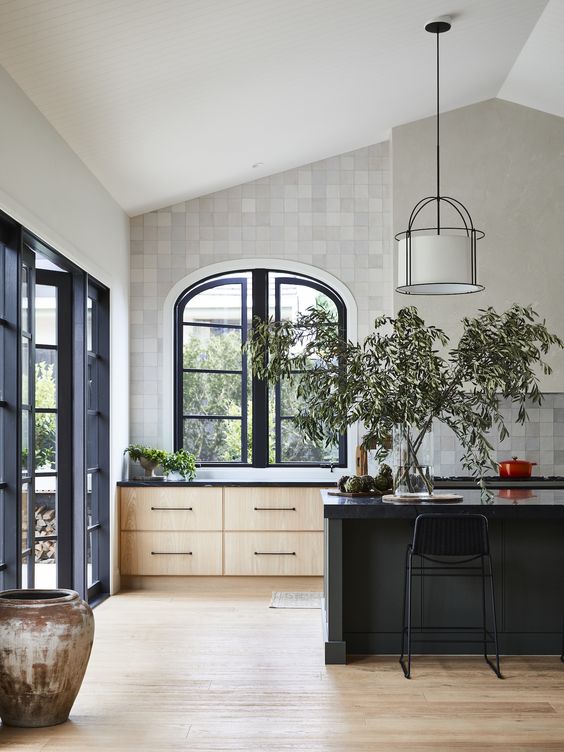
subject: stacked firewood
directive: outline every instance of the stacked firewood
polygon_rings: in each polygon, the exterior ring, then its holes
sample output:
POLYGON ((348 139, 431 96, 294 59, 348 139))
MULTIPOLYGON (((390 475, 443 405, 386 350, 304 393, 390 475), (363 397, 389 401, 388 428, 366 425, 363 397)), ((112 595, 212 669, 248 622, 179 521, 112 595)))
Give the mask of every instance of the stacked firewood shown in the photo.
MULTIPOLYGON (((55 509, 44 505, 36 507, 35 514, 35 533, 37 537, 56 535, 55 509)), ((44 562, 55 561, 55 541, 51 540, 35 542, 35 561, 40 561, 44 562)))

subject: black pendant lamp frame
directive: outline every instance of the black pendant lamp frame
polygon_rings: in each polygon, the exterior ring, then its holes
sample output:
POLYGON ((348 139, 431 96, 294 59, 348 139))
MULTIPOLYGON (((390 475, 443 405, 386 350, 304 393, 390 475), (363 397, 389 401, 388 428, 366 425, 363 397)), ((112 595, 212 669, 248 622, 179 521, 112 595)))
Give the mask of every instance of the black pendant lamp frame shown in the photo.
MULTIPOLYGON (((452 197, 440 195, 440 35, 449 31, 451 27, 450 21, 445 18, 426 23, 425 30, 436 35, 436 195, 426 197, 417 202, 410 215, 407 230, 394 235, 397 241, 405 238, 405 264, 406 276, 404 284, 397 287, 395 291, 405 294, 419 294, 414 290, 409 290, 404 288, 428 287, 431 283, 417 284, 412 284, 412 233, 435 233, 439 236, 443 230, 460 232, 470 238, 471 272, 471 279, 466 285, 475 288, 461 292, 446 292, 440 291, 423 294, 434 295, 457 294, 468 294, 484 290, 483 286, 477 283, 476 242, 486 236, 484 232, 475 228, 469 211, 462 202, 452 197), (414 224, 419 214, 432 203, 436 203, 436 226, 415 228, 414 224), (447 226, 441 225, 441 203, 451 207, 462 220, 462 226, 447 226)), ((436 285, 450 286, 463 283, 453 283, 443 282, 436 285)))

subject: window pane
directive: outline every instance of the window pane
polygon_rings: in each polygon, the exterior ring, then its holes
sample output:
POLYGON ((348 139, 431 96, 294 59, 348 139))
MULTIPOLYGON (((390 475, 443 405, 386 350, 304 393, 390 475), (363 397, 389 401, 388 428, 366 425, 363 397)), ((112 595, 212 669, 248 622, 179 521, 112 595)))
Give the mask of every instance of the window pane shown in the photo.
POLYGON ((339 459, 339 455, 338 446, 327 448, 322 445, 317 446, 306 439, 292 420, 281 420, 281 462, 302 463, 312 463, 329 462, 337 463, 339 459))
POLYGON ((21 540, 21 546, 22 552, 28 548, 29 534, 29 526, 28 522, 29 518, 29 511, 28 506, 29 502, 28 498, 29 490, 29 484, 23 483, 21 489, 21 531, 22 535, 21 540))
POLYGON ((87 538, 87 586, 89 587, 99 580, 99 530, 97 529, 89 532, 87 538))
POLYGON ((35 414, 35 468, 39 471, 56 470, 57 417, 55 413, 50 413, 42 412, 38 410, 35 414))
POLYGON ((195 415, 230 415, 237 416, 241 415, 241 391, 242 376, 235 374, 223 374, 190 372, 183 374, 183 383, 184 395, 183 408, 184 414, 195 415))
POLYGON ((57 351, 52 349, 36 348, 35 353, 35 405, 39 408, 57 408, 56 398, 57 360, 57 351))
MULTIPOLYGON (((225 283, 205 290, 195 295, 185 306, 183 318, 184 322, 196 322, 238 325, 242 325, 241 309, 243 304, 242 297, 242 284, 231 284, 225 283)), ((245 275, 241 274, 236 276, 250 278, 249 274, 245 275)))
POLYGON ((92 468, 97 467, 99 462, 98 451, 99 418, 97 414, 87 414, 87 467, 92 468))
POLYGON ((89 356, 87 360, 87 409, 94 410, 98 410, 98 395, 97 372, 97 361, 95 357, 89 356))
POLYGON ((99 523, 99 494, 98 489, 99 477, 98 473, 87 473, 87 525, 90 526, 99 523))
POLYGON ((44 537, 50 537, 57 534, 57 479, 53 476, 36 478, 35 485, 35 540, 34 544, 35 554, 35 587, 56 587, 57 581, 56 570, 57 540, 39 540, 44 537))
POLYGON ((184 448, 195 455, 199 462, 242 462, 241 441, 242 420, 230 420, 184 419, 184 448))
POLYGON ((30 322, 29 291, 29 271, 27 266, 23 265, 22 267, 21 286, 21 326, 24 331, 29 332, 30 330, 30 322))
POLYGON ((94 351, 94 346, 93 325, 95 313, 94 311, 95 307, 95 302, 92 298, 88 297, 87 300, 86 334, 87 336, 87 350, 90 352, 94 351))
POLYGON ((183 368, 198 368, 224 370, 240 370, 242 359, 242 346, 241 331, 217 327, 197 327, 186 325, 183 329, 183 368))
POLYGON ((26 477, 30 475, 29 438, 29 432, 30 412, 27 410, 22 410, 21 417, 22 434, 21 439, 22 443, 21 450, 21 461, 22 475, 26 477))
POLYGON ((21 364, 22 372, 21 377, 22 397, 21 395, 22 404, 26 405, 30 405, 30 394, 29 371, 30 362, 29 341, 26 337, 22 337, 21 346, 21 364))
POLYGON ((52 286, 36 284, 35 289, 35 340, 38 344, 45 345, 57 345, 57 289, 52 286))

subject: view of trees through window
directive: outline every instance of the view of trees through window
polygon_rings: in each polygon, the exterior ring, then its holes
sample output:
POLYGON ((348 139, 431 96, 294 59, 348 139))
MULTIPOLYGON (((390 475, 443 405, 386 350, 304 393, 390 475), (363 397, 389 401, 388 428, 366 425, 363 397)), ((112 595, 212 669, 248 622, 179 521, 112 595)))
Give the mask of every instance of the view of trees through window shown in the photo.
MULTIPOLYGON (((253 441, 266 445, 266 464, 340 464, 342 445, 328 447, 313 444, 304 438, 292 420, 300 408, 296 385, 285 383, 268 391, 267 403, 263 407, 268 416, 268 435, 260 436, 253 428, 252 377, 242 348, 257 308, 253 303, 253 293, 262 276, 244 272, 215 278, 190 290, 181 297, 178 306, 177 350, 182 372, 177 374, 177 420, 182 428, 177 433, 177 444, 194 453, 201 463, 252 463, 253 441)), ((293 275, 264 271, 262 277, 263 287, 258 292, 267 301, 266 316, 290 320, 311 306, 319 306, 334 312, 336 324, 343 314, 335 296, 311 280, 293 275)))

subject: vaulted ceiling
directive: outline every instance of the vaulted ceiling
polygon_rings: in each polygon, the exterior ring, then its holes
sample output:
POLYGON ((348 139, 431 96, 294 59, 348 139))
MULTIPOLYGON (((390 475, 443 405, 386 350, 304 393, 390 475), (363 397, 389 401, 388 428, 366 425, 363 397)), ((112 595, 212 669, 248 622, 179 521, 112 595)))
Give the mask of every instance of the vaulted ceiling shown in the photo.
POLYGON ((447 13, 454 17, 453 30, 442 39, 442 109, 447 110, 497 96, 564 116, 564 2, 558 0, 493 0, 199 0, 0 0, 0 63, 123 208, 131 215, 183 200, 387 139, 393 126, 430 115, 434 107, 434 41, 422 28, 430 18, 447 13))

